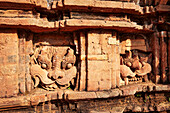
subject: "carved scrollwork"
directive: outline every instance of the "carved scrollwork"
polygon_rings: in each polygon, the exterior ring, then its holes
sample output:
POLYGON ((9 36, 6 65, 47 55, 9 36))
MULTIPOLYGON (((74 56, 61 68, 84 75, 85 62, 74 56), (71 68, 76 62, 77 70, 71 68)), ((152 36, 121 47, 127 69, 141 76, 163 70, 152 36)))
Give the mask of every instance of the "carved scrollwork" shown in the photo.
POLYGON ((62 48, 43 46, 38 46, 40 47, 36 47, 34 52, 32 56, 31 55, 32 61, 31 66, 30 71, 31 69, 31 75, 33 79, 35 82, 34 87, 36 87, 39 85, 40 85, 45 89, 49 90, 60 89, 64 89, 70 86, 70 81, 72 81, 72 79, 76 77, 77 70, 75 66, 74 66, 76 61, 76 57, 74 54, 74 50, 69 47, 65 47, 62 51, 58 49, 61 49, 62 48))

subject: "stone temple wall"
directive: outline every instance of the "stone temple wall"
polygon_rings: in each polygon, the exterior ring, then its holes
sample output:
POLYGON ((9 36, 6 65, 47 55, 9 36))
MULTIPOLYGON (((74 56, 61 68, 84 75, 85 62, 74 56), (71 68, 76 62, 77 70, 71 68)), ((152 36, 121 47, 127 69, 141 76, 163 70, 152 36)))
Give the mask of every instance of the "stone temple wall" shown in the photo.
POLYGON ((1 29, 1 62, 1 97, 4 97, 17 96, 18 92, 19 94, 18 87, 18 66, 19 62, 18 53, 18 38, 17 31, 15 28, 14 30, 8 29, 1 29))
POLYGON ((0 0, 0 91, 0 112, 91 112, 142 112, 168 112, 170 109, 170 97, 169 93, 170 89, 170 41, 169 37, 170 33, 169 19, 170 7, 170 2, 167 0, 46 0, 0 0))

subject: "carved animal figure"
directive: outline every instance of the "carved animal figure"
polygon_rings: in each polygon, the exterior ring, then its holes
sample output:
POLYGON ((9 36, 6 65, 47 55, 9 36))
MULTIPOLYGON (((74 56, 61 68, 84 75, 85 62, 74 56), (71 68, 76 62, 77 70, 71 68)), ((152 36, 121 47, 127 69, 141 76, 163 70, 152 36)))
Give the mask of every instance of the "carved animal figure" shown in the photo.
POLYGON ((128 83, 128 79, 129 77, 135 80, 136 80, 138 79, 134 76, 143 77, 144 77, 144 80, 147 81, 148 81, 147 76, 147 74, 151 72, 152 69, 150 64, 143 61, 139 59, 140 58, 136 55, 135 54, 132 58, 132 54, 131 51, 126 51, 125 54, 126 52, 125 56, 126 56, 124 59, 121 57, 120 61, 121 59, 120 71, 121 77, 125 82, 126 86, 128 83))

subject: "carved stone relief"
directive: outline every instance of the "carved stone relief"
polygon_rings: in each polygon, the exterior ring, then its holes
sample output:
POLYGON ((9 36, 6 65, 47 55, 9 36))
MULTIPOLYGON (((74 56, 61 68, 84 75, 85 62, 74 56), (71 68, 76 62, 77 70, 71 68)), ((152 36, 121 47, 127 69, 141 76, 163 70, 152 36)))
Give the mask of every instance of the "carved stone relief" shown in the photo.
POLYGON ((77 71, 76 66, 74 66, 76 61, 76 57, 74 54, 74 50, 69 47, 62 47, 44 46, 37 46, 39 47, 35 47, 34 53, 32 54, 31 59, 32 59, 31 64, 31 70, 30 68, 32 78, 35 82, 34 87, 36 87, 39 85, 48 90, 60 89, 64 89, 70 86, 70 81, 72 81, 76 76, 77 71))
POLYGON ((122 80, 125 82, 125 86, 131 83, 143 82, 141 81, 143 80, 147 82, 148 80, 148 74, 151 73, 152 69, 151 65, 151 59, 152 55, 148 46, 146 39, 141 38, 141 36, 136 38, 135 36, 131 36, 134 38, 130 38, 128 35, 128 37, 124 37, 122 41, 121 42, 121 49, 120 66, 120 72, 122 80))

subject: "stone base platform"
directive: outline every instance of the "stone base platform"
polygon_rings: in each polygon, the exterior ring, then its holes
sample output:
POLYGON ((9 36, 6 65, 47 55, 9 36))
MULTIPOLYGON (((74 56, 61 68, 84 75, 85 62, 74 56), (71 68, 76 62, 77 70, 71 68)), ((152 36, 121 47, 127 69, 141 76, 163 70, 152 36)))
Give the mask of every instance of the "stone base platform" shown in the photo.
POLYGON ((19 113, 24 107, 24 109, 29 111, 30 112, 44 111, 48 108, 47 112, 48 111, 53 111, 53 109, 56 109, 60 111, 64 110, 68 110, 70 112, 79 112, 80 110, 86 112, 106 112, 119 111, 130 112, 128 111, 139 112, 162 111, 166 111, 170 110, 170 95, 169 93, 170 89, 170 85, 164 85, 149 83, 138 83, 140 84, 136 84, 125 86, 107 91, 98 91, 94 92, 78 91, 66 90, 48 91, 38 88, 34 90, 29 94, 28 95, 15 97, 4 99, 0 99, 0 111, 9 110, 11 110, 8 112, 18 111, 15 109, 19 109, 19 113), (31 108, 29 107, 32 106, 31 108), (90 106, 89 108, 87 107, 90 106))

